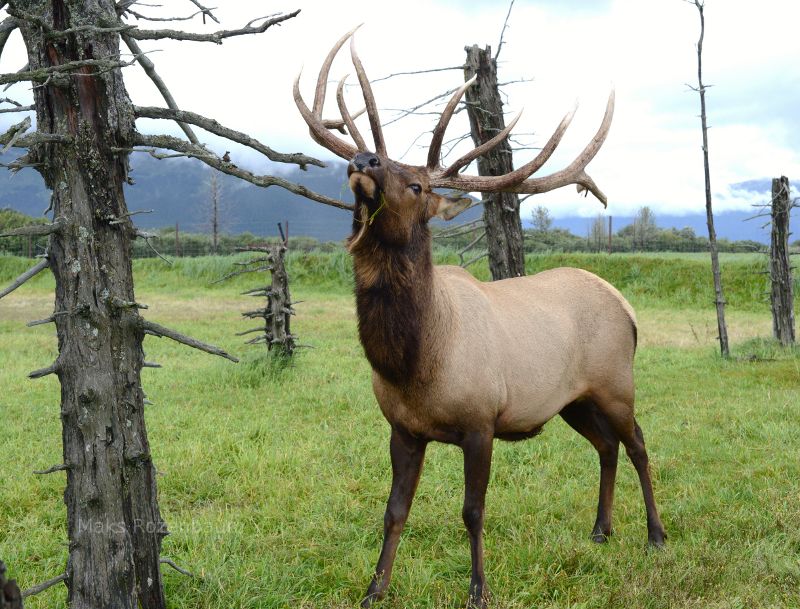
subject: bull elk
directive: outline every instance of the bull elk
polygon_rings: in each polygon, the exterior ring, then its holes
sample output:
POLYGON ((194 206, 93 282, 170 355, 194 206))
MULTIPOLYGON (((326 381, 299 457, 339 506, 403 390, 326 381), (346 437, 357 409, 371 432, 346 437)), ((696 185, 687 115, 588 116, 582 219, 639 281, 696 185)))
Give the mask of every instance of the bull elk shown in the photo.
POLYGON ((312 109, 305 104, 296 79, 293 96, 314 140, 349 162, 347 172, 355 200, 353 232, 347 243, 353 259, 359 336, 372 370, 373 391, 391 430, 392 485, 384 520, 384 539, 376 570, 361 605, 368 608, 387 593, 399 540, 419 480, 427 444, 433 440, 458 445, 464 454, 465 495, 462 516, 470 538, 472 566, 468 605, 485 608, 488 594, 484 573, 482 533, 485 501, 494 439, 517 440, 532 437, 557 413, 597 449, 600 462, 600 492, 592 539, 603 543, 612 532, 611 516, 619 443, 623 444, 637 472, 643 492, 650 544, 660 546, 666 538, 654 499, 644 439, 634 415, 633 361, 638 331, 634 311, 621 294, 605 280, 580 269, 560 268, 529 276, 482 284, 459 267, 433 266, 428 222, 434 217, 451 219, 468 204, 470 199, 440 195, 432 189, 442 187, 463 191, 541 193, 573 183, 605 202, 605 197, 584 170, 604 142, 612 120, 614 97, 611 93, 601 126, 591 142, 569 166, 546 177, 529 177, 547 161, 563 135, 575 111, 567 115, 535 159, 509 174, 497 177, 466 176, 458 171, 505 138, 515 123, 445 168, 439 164, 444 131, 462 95, 475 79, 466 82, 447 104, 433 133, 425 166, 411 166, 389 159, 371 86, 351 40, 351 54, 366 106, 376 151, 370 152, 343 100, 343 79, 337 90, 338 110, 356 146, 331 133, 322 117, 328 74, 334 57, 353 31, 335 43, 320 70, 312 109))

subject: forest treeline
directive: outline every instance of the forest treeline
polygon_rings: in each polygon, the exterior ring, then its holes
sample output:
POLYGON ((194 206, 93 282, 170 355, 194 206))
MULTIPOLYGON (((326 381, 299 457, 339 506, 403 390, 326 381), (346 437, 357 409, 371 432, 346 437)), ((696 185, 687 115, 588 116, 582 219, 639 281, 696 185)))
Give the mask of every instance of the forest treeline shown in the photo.
MULTIPOLYGON (((138 239, 134 244, 134 258, 155 257, 157 252, 169 256, 200 256, 214 254, 228 255, 246 247, 279 241, 277 236, 267 238, 248 232, 236 234, 220 233, 215 248, 211 234, 179 231, 173 226, 147 232, 147 238, 138 239)), ((693 228, 658 227, 654 213, 648 208, 641 208, 634 222, 612 232, 610 246, 611 252, 705 252, 708 248, 708 237, 696 234, 693 228)), ((527 253, 542 252, 601 252, 609 250, 608 217, 598 216, 591 224, 587 235, 577 235, 565 229, 554 227, 552 219, 545 208, 537 207, 532 213, 532 226, 524 229, 524 248, 527 253)), ((448 250, 462 251, 471 244, 482 229, 479 222, 459 231, 458 226, 432 227, 435 245, 448 250)), ((44 253, 47 237, 11 237, 0 242, 0 252, 22 256, 33 257, 44 253)), ((48 222, 41 218, 33 218, 15 210, 0 208, 0 233, 22 226, 48 222)), ((718 239, 720 252, 740 253, 764 251, 767 245, 751 240, 730 240, 718 239)), ((291 249, 332 251, 341 247, 341 242, 322 242, 309 237, 290 235, 291 249)), ((473 249, 478 253, 486 249, 480 241, 473 249)), ((800 239, 791 244, 800 249, 800 239)))

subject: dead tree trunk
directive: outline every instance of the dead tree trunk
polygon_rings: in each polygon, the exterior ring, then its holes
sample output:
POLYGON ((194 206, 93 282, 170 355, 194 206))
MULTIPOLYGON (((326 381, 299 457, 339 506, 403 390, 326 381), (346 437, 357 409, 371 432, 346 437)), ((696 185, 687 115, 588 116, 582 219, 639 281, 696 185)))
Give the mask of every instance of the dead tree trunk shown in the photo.
POLYGON ((60 354, 54 364, 30 376, 58 375, 61 383, 64 464, 67 474, 66 500, 69 553, 66 574, 71 608, 161 609, 166 607, 159 566, 161 541, 166 533, 156 498, 156 477, 146 431, 140 372, 143 360, 142 343, 143 333, 134 296, 131 266, 131 240, 135 235, 121 188, 127 177, 127 155, 115 151, 133 146, 134 113, 119 70, 119 35, 85 30, 56 37, 48 36, 48 28, 59 32, 87 24, 116 21, 115 4, 109 0, 92 3, 67 3, 63 0, 13 0, 9 9, 38 16, 44 26, 23 19, 20 27, 26 44, 31 71, 46 70, 72 62, 95 62, 68 75, 60 74, 34 90, 39 132, 60 136, 62 143, 47 144, 31 151, 41 165, 39 170, 52 194, 51 206, 55 218, 63 218, 62 228, 51 235, 47 260, 56 280, 55 316, 60 354))
POLYGON ((701 28, 697 46, 698 70, 698 86, 695 90, 699 93, 701 105, 701 119, 705 184, 705 193, 707 224, 709 237, 709 249, 711 260, 715 294, 715 303, 717 315, 719 340, 722 357, 728 358, 730 354, 727 327, 725 319, 725 303, 721 274, 712 206, 708 144, 706 107, 705 96, 706 88, 702 80, 702 51, 704 35, 704 4, 699 0, 693 1, 699 12, 701 28))
MULTIPOLYGON (((490 270, 494 280, 525 275, 525 266, 519 195, 515 193, 484 193, 483 197, 484 203, 484 218, 490 270)), ((466 48, 465 80, 478 75, 476 83, 466 91, 466 101, 472 138, 476 146, 483 144, 505 128, 501 99, 498 88, 496 61, 492 58, 490 46, 482 49, 476 45, 466 48)), ((507 139, 492 150, 478 158, 478 170, 480 175, 494 176, 507 174, 513 170, 512 151, 507 139)))
POLYGON ((0 609, 23 609, 22 594, 15 580, 6 580, 6 565, 0 560, 0 609))
POLYGON ((285 266, 285 255, 287 248, 283 243, 265 248, 258 248, 267 254, 264 260, 268 263, 267 269, 271 275, 270 284, 253 292, 253 296, 263 296, 267 298, 264 308, 242 314, 247 318, 263 318, 265 326, 238 334, 242 335, 257 331, 263 331, 262 335, 247 341, 248 344, 265 343, 269 352, 275 349, 280 356, 291 356, 295 348, 295 336, 291 334, 290 322, 294 311, 290 295, 288 275, 285 266))
POLYGON ((296 347, 295 337, 291 332, 291 316, 295 314, 289 290, 289 281, 285 266, 285 255, 287 248, 285 242, 264 247, 254 246, 238 249, 242 251, 262 253, 266 255, 237 263, 245 268, 231 272, 219 280, 222 281, 246 273, 269 272, 271 276, 270 283, 244 292, 243 295, 266 299, 265 306, 242 314, 246 319, 263 319, 263 324, 236 334, 242 336, 259 332, 259 335, 246 341, 246 344, 265 344, 269 352, 275 349, 279 355, 288 357, 292 356, 296 347))
MULTIPOLYGON (((281 154, 253 138, 195 113, 181 111, 137 41, 171 39, 220 44, 223 39, 260 33, 297 15, 299 11, 256 19, 241 28, 205 33, 145 29, 128 25, 121 19, 130 11, 131 1, 0 0, 10 16, 0 23, 0 54, 8 34, 19 28, 27 49, 28 66, 17 72, 0 74, 0 85, 32 82, 38 131, 26 134, 32 123, 29 116, 0 136, 0 147, 28 148, 27 154, 7 166, 13 169, 37 168, 51 192, 52 223, 12 229, 0 237, 32 235, 49 237, 47 252, 42 260, 0 293, 4 297, 49 266, 56 281, 55 311, 51 317, 30 324, 55 323, 60 354, 52 365, 30 373, 32 379, 54 374, 60 378, 63 462, 41 473, 66 472, 68 554, 66 572, 31 590, 65 582, 71 609, 164 609, 166 605, 159 567, 161 541, 166 531, 158 509, 155 474, 145 425, 141 367, 155 365, 143 361, 142 341, 145 334, 169 338, 195 348, 236 361, 228 353, 142 318, 134 294, 131 263, 132 240, 137 236, 121 188, 127 180, 128 156, 136 147, 163 148, 198 159, 216 169, 263 187, 275 185, 326 204, 348 209, 349 205, 271 175, 256 175, 240 169, 198 142, 190 123, 251 148, 276 162, 323 166, 321 161, 299 153, 281 154), (120 68, 138 62, 163 95, 168 108, 133 107, 125 89, 120 68), (141 117, 176 120, 188 139, 165 135, 147 136, 137 133, 133 120, 141 117), (126 62, 120 56, 120 37, 134 56, 126 62)), ((218 23, 210 8, 197 13, 218 23)), ((176 224, 176 250, 180 249, 176 224)))
POLYGON ((218 177, 216 172, 212 172, 209 181, 209 186, 211 201, 210 219, 212 238, 212 252, 217 255, 218 252, 219 220, 219 203, 220 191, 218 177))
POLYGON ((771 217, 770 275, 771 283, 770 297, 773 322, 773 335, 783 346, 794 345, 795 339, 794 303, 792 270, 788 244, 789 238, 789 226, 791 207, 789 181, 787 177, 774 178, 772 184, 771 217))

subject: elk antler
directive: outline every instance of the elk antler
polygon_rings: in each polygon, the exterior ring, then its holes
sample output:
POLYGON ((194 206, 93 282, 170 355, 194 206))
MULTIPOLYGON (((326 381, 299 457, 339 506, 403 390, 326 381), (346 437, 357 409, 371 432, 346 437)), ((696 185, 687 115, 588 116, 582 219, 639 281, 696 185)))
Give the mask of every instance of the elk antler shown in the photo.
MULTIPOLYGON (((529 194, 543 193, 571 184, 577 184, 579 192, 590 191, 606 206, 607 198, 584 170, 605 142, 613 117, 615 96, 612 88, 600 127, 590 142, 571 164, 565 168, 549 175, 537 178, 529 178, 544 165, 556 149, 574 116, 577 106, 565 116, 538 155, 525 165, 502 176, 478 176, 457 173, 464 167, 496 146, 506 138, 519 120, 521 112, 498 134, 461 157, 444 169, 440 164, 441 147, 448 124, 466 90, 476 81, 477 74, 458 89, 445 107, 433 132, 426 164, 431 187, 456 189, 465 192, 513 192, 529 194)), ((377 154, 388 157, 378 111, 368 77, 356 52, 353 35, 358 28, 354 28, 336 43, 324 61, 317 82, 313 110, 309 110, 299 92, 299 75, 294 86, 294 99, 308 125, 313 139, 347 161, 358 152, 367 150, 367 144, 353 121, 361 112, 352 117, 345 105, 343 91, 346 76, 340 82, 337 89, 337 102, 343 120, 336 125, 345 125, 353 138, 355 147, 333 135, 328 129, 333 122, 321 119, 329 70, 336 54, 349 37, 352 61, 358 77, 364 99, 377 154)))
POLYGON ((337 101, 342 118, 342 122, 322 120, 322 114, 328 77, 333 60, 346 41, 353 36, 359 25, 337 41, 323 63, 317 81, 313 106, 311 110, 306 105, 299 90, 300 73, 296 78, 293 91, 295 102, 309 128, 312 138, 318 143, 337 155, 349 161, 359 151, 367 151, 366 143, 354 123, 354 119, 365 111, 368 115, 377 153, 386 156, 386 148, 377 108, 370 84, 355 48, 353 38, 350 45, 352 61, 358 77, 365 103, 365 109, 352 116, 347 109, 343 97, 344 82, 347 77, 343 78, 337 89, 337 101), (338 128, 343 124, 347 127, 355 142, 357 148, 330 133, 330 128, 338 128))
MULTIPOLYGON (((547 143, 534 159, 520 168, 502 176, 479 176, 459 174, 455 176, 456 171, 495 146, 506 137, 518 119, 519 114, 506 129, 493 138, 462 157, 447 168, 431 168, 431 155, 428 160, 431 171, 430 183, 432 187, 440 187, 457 189, 466 192, 493 192, 506 191, 529 194, 544 193, 571 184, 578 185, 579 191, 588 190, 606 206, 607 198, 585 171, 586 166, 595 156, 606 139, 613 117, 615 96, 613 89, 609 96, 604 117, 596 134, 585 148, 568 167, 549 175, 538 178, 526 179, 540 168, 550 157, 560 142, 574 115, 577 107, 565 116, 547 143)), ((442 120, 450 118, 443 113, 435 132, 439 131, 442 120)), ((464 93, 459 90, 454 97, 464 93)))
POLYGON ((337 41, 324 61, 318 77, 313 104, 313 111, 308 108, 303 99, 299 89, 300 73, 296 78, 293 89, 294 100, 301 114, 308 125, 311 136, 317 143, 323 146, 338 156, 348 161, 352 159, 359 150, 332 134, 322 119, 322 110, 324 105, 325 93, 329 71, 332 63, 341 46, 351 37, 360 26, 360 24, 337 41))

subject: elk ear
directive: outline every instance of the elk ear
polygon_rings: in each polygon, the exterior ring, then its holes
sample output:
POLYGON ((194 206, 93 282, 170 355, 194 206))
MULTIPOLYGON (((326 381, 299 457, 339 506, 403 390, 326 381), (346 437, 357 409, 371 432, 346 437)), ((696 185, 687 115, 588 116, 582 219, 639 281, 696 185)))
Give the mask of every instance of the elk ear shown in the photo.
POLYGON ((466 210, 474 201, 468 197, 448 197, 431 192, 430 196, 429 213, 430 217, 437 217, 444 220, 450 220, 466 210))

